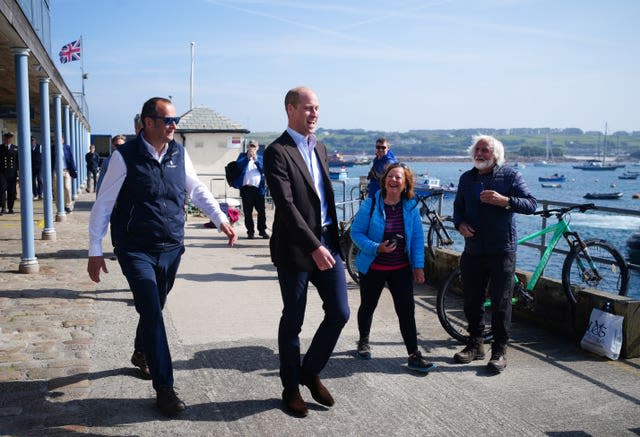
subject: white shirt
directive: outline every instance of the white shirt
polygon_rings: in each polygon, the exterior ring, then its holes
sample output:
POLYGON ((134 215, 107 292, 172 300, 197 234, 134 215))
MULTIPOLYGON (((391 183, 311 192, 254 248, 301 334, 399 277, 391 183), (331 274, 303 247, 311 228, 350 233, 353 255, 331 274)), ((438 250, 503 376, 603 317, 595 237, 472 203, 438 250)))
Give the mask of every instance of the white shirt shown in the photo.
POLYGON ((287 127, 287 131, 293 139, 305 162, 312 178, 317 193, 321 204, 321 226, 332 224, 332 220, 328 215, 328 207, 325 194, 324 180, 322 176, 322 172, 318 158, 315 149, 317 142, 315 135, 311 134, 308 138, 297 132, 289 127, 287 127))
POLYGON ((249 185, 259 187, 261 179, 261 174, 256 164, 254 159, 248 159, 248 163, 246 169, 243 180, 243 186, 249 185))
MULTIPOLYGON (((112 154, 96 200, 92 208, 89 223, 89 256, 102 256, 102 240, 107 232, 112 211, 127 173, 126 165, 122 156, 116 149, 112 154)), ((207 188, 199 179, 188 154, 185 148, 185 156, 186 190, 193 203, 205 213, 215 224, 220 232, 220 224, 228 222, 227 217, 220 207, 218 202, 207 188)), ((160 163, 167 150, 166 145, 160 154, 140 135, 150 155, 160 163)))

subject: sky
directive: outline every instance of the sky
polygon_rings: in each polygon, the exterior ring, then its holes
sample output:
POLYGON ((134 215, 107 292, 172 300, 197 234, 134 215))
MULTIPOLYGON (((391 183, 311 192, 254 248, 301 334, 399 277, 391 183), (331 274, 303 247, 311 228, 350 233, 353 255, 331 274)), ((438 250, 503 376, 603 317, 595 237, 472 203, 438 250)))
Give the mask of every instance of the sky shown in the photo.
POLYGON ((326 0, 311 3, 297 0, 134 0, 56 0, 51 2, 51 41, 55 61, 72 91, 82 90, 81 67, 88 76, 85 87, 92 133, 109 134, 133 132, 132 120, 146 99, 156 96, 171 97, 180 116, 191 108, 191 43, 194 42, 193 105, 211 108, 253 132, 282 131, 287 123, 283 100, 287 91, 295 86, 306 85, 316 92, 320 105, 319 126, 328 129, 387 130, 544 127, 603 131, 607 122, 609 132, 640 130, 638 111, 640 100, 640 1, 634 0, 326 0), (56 56, 61 47, 83 35, 83 60, 61 65, 56 56))

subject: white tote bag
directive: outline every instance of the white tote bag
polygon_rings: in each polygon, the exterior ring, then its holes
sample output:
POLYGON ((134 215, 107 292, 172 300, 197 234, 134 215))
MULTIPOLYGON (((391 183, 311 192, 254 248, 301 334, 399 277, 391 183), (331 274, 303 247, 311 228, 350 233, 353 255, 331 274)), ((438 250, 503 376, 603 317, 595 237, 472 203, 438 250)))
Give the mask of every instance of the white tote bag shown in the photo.
POLYGON ((590 351, 599 355, 605 356, 613 360, 618 359, 622 344, 622 333, 623 317, 594 308, 591 314, 589 324, 585 333, 581 341, 581 347, 586 350, 590 351))

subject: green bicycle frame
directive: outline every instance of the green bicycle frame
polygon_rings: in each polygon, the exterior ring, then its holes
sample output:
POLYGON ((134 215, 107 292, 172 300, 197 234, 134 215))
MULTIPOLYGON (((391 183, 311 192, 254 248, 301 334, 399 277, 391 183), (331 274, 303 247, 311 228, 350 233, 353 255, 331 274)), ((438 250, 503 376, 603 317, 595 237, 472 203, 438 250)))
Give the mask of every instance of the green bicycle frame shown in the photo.
MULTIPOLYGON (((531 277, 531 279, 528 283, 526 289, 528 291, 532 291, 543 272, 554 249, 561 238, 568 232, 570 232, 569 224, 563 217, 559 222, 549 226, 541 230, 526 236, 516 241, 519 245, 536 238, 549 233, 554 232, 531 277)), ((515 283, 519 282, 516 275, 515 283)))

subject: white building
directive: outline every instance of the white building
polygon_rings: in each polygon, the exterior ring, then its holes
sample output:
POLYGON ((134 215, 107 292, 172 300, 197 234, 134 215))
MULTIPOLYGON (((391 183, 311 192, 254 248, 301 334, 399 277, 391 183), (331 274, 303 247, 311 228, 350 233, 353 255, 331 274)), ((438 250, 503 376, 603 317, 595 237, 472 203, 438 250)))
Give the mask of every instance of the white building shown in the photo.
POLYGON ((224 167, 230 161, 235 160, 240 152, 245 150, 245 135, 251 132, 239 124, 209 108, 203 107, 197 107, 190 110, 181 116, 181 120, 176 130, 175 139, 184 145, 190 156, 202 182, 208 186, 217 198, 221 200, 226 197, 239 198, 238 190, 228 187, 224 178, 224 167))

